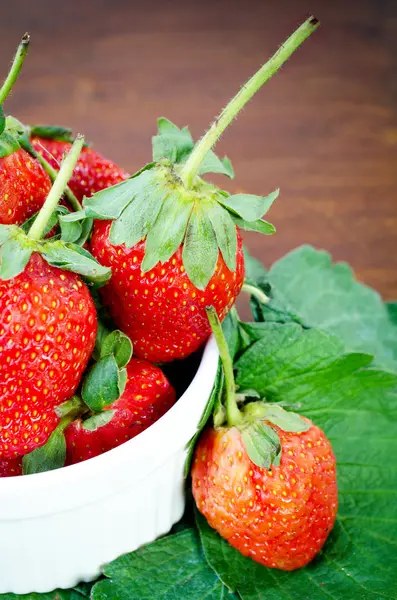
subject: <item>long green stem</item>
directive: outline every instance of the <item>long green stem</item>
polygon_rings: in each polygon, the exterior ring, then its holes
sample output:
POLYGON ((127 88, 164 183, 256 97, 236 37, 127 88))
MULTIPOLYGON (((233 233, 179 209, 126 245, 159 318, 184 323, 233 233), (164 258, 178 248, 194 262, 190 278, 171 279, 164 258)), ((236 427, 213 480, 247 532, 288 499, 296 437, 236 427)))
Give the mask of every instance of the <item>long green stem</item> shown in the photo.
MULTIPOLYGON (((36 153, 35 157, 40 163, 51 179, 52 183, 54 183, 58 173, 48 162, 40 153, 36 153)), ((64 190, 64 194, 67 200, 68 200, 74 211, 82 210, 82 206, 79 201, 70 188, 66 185, 64 190)))
POLYGON ((30 41, 30 35, 27 33, 25 33, 21 40, 19 45, 10 70, 7 77, 4 82, 0 90, 0 104, 2 104, 9 94, 19 74, 23 64, 25 58, 27 54, 30 41))
POLYGON ((29 239, 39 240, 45 230, 47 223, 53 212, 56 208, 60 199, 64 193, 65 187, 71 176, 74 168, 79 156, 84 143, 84 137, 79 135, 76 138, 69 152, 64 159, 53 185, 49 193, 45 202, 31 228, 28 234, 29 239))
POLYGON ((240 411, 239 411, 236 399, 234 375, 233 370, 233 363, 229 352, 227 343, 216 310, 211 306, 206 308, 207 316, 213 333, 217 343, 222 364, 224 372, 226 387, 226 412, 228 424, 231 426, 239 424, 241 422, 242 418, 240 411))
POLYGON ((310 35, 319 25, 318 20, 311 16, 289 37, 268 62, 261 67, 257 72, 240 90, 215 120, 208 131, 201 139, 195 147, 181 171, 180 175, 184 183, 185 187, 190 188, 202 163, 208 152, 216 143, 225 130, 246 104, 263 85, 275 74, 291 55, 310 35))

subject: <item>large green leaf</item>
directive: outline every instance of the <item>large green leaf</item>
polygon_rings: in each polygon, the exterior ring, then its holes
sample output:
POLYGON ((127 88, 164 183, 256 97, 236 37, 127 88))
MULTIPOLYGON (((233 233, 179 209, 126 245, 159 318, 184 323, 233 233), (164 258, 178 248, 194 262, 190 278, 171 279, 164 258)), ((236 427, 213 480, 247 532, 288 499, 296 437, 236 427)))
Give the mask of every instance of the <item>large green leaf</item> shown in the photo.
POLYGON ((193 529, 187 529, 181 532, 159 540, 130 554, 125 555, 105 567, 103 571, 107 579, 99 582, 94 586, 91 596, 92 600, 197 600, 231 600, 236 597, 231 595, 217 576, 207 564, 203 557, 197 534, 193 529))
POLYGON ((13 594, 9 593, 5 594, 0 594, 0 600, 84 600, 85 598, 89 598, 89 584, 81 584, 75 588, 64 590, 56 590, 46 593, 32 593, 20 595, 21 594, 13 594), (87 590, 85 593, 85 585, 87 590))
POLYGON ((387 310, 380 297, 375 291, 356 281, 350 267, 344 263, 333 264, 330 255, 323 251, 318 251, 308 246, 304 246, 290 253, 274 264, 269 271, 267 280, 271 287, 271 301, 268 305, 258 307, 257 318, 265 320, 280 320, 280 314, 293 313, 299 322, 308 327, 319 327, 336 335, 344 343, 346 351, 357 350, 371 353, 375 355, 377 363, 386 366, 397 366, 397 328, 392 325, 387 310))
POLYGON ((371 367, 371 356, 363 354, 341 354, 342 345, 337 338, 318 330, 305 330, 294 324, 263 323, 245 326, 245 330, 256 340, 237 362, 237 384, 242 388, 253 388, 270 401, 286 403, 311 419, 324 430, 332 443, 337 459, 339 495, 339 514, 336 527, 320 556, 306 568, 292 573, 261 569, 235 552, 210 531, 210 540, 204 549, 211 563, 229 587, 237 584, 242 600, 287 598, 300 599, 326 597, 337 599, 358 598, 365 600, 380 598, 397 598, 395 575, 397 567, 397 471, 394 458, 397 453, 396 425, 397 421, 397 374, 371 367))

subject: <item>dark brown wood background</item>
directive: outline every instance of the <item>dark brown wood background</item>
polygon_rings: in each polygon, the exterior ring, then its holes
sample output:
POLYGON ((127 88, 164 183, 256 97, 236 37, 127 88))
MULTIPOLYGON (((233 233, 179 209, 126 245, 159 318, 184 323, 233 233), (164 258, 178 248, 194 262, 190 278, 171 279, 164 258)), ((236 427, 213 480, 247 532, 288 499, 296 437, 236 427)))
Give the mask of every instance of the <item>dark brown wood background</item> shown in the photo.
POLYGON ((23 75, 5 108, 26 123, 48 122, 66 124, 85 134, 99 150, 132 172, 150 160, 151 144, 157 117, 163 114, 180 125, 188 124, 197 138, 238 88, 311 11, 322 21, 322 26, 276 77, 256 96, 219 143, 218 151, 230 155, 238 177, 227 188, 265 194, 280 185, 281 195, 268 217, 278 227, 276 236, 263 238, 256 234, 245 237, 250 250, 268 265, 294 247, 306 242, 331 251, 335 259, 350 261, 360 279, 379 290, 386 299, 397 298, 397 3, 393 0, 319 0, 313 1, 262 0, 140 1, 114 0, 5 0, 1 3, 0 26, 0 73, 4 73, 21 34, 29 29, 33 41, 23 75))

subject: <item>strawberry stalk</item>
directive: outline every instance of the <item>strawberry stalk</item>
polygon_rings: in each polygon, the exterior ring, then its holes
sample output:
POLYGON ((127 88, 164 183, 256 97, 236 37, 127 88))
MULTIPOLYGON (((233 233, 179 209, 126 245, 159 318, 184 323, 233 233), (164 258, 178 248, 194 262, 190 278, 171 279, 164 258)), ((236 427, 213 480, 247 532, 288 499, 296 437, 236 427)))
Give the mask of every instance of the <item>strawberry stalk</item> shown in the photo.
POLYGON ((30 35, 27 33, 25 33, 21 40, 14 58, 12 65, 8 74, 0 90, 0 104, 2 104, 8 96, 14 84, 18 77, 28 51, 30 40, 30 35))
POLYGON ((233 369, 233 363, 228 348, 227 342, 225 338, 219 318, 214 307, 211 306, 206 308, 207 316, 214 336, 217 344, 224 372, 225 380, 226 411, 227 421, 229 426, 234 426, 240 424, 242 421, 242 415, 237 404, 235 383, 233 369))
POLYGON ((234 120, 242 109, 261 87, 274 75, 293 53, 315 30, 319 26, 319 22, 315 17, 310 17, 289 37, 268 62, 265 63, 248 81, 240 90, 215 120, 208 131, 197 144, 180 172, 180 176, 186 188, 191 188, 200 167, 208 153, 211 150, 230 123, 234 120))
POLYGON ((43 206, 28 233, 27 237, 33 240, 40 240, 45 230, 47 224, 52 214, 56 208, 63 194, 68 181, 72 175, 73 171, 78 159, 84 143, 84 137, 78 134, 69 152, 64 159, 62 163, 53 185, 43 206))
MULTIPOLYGON (((29 145, 31 149, 27 150, 35 157, 47 173, 53 183, 54 183, 58 173, 48 162, 43 156, 34 150, 30 143, 29 145)), ((64 194, 67 200, 68 200, 74 211, 78 211, 82 209, 82 207, 80 203, 68 185, 66 185, 64 190, 64 194)))
POLYGON ((242 291, 249 295, 253 296, 257 301, 263 304, 267 304, 270 302, 270 298, 259 288, 255 286, 245 282, 242 287, 242 291))

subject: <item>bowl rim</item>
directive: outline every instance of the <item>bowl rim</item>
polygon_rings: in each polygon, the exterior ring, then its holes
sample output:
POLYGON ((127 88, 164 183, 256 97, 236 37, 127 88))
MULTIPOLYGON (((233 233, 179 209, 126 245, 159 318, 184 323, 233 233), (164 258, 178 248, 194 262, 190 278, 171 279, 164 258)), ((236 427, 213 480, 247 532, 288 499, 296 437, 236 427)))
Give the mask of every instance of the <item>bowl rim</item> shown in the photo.
POLYGON ((124 474, 133 471, 136 484, 166 462, 171 455, 178 451, 183 450, 196 432, 199 421, 211 392, 216 375, 219 355, 215 340, 212 335, 206 344, 197 370, 189 386, 170 410, 151 426, 132 439, 101 455, 82 462, 55 470, 37 474, 4 478, 0 478, 0 523, 8 520, 29 518, 56 513, 89 504, 107 496, 120 492, 131 485, 131 480, 124 474), (197 396, 203 398, 202 402, 197 402, 197 396), (76 485, 80 486, 76 494, 76 485), (192 399, 196 403, 191 406, 192 399))

